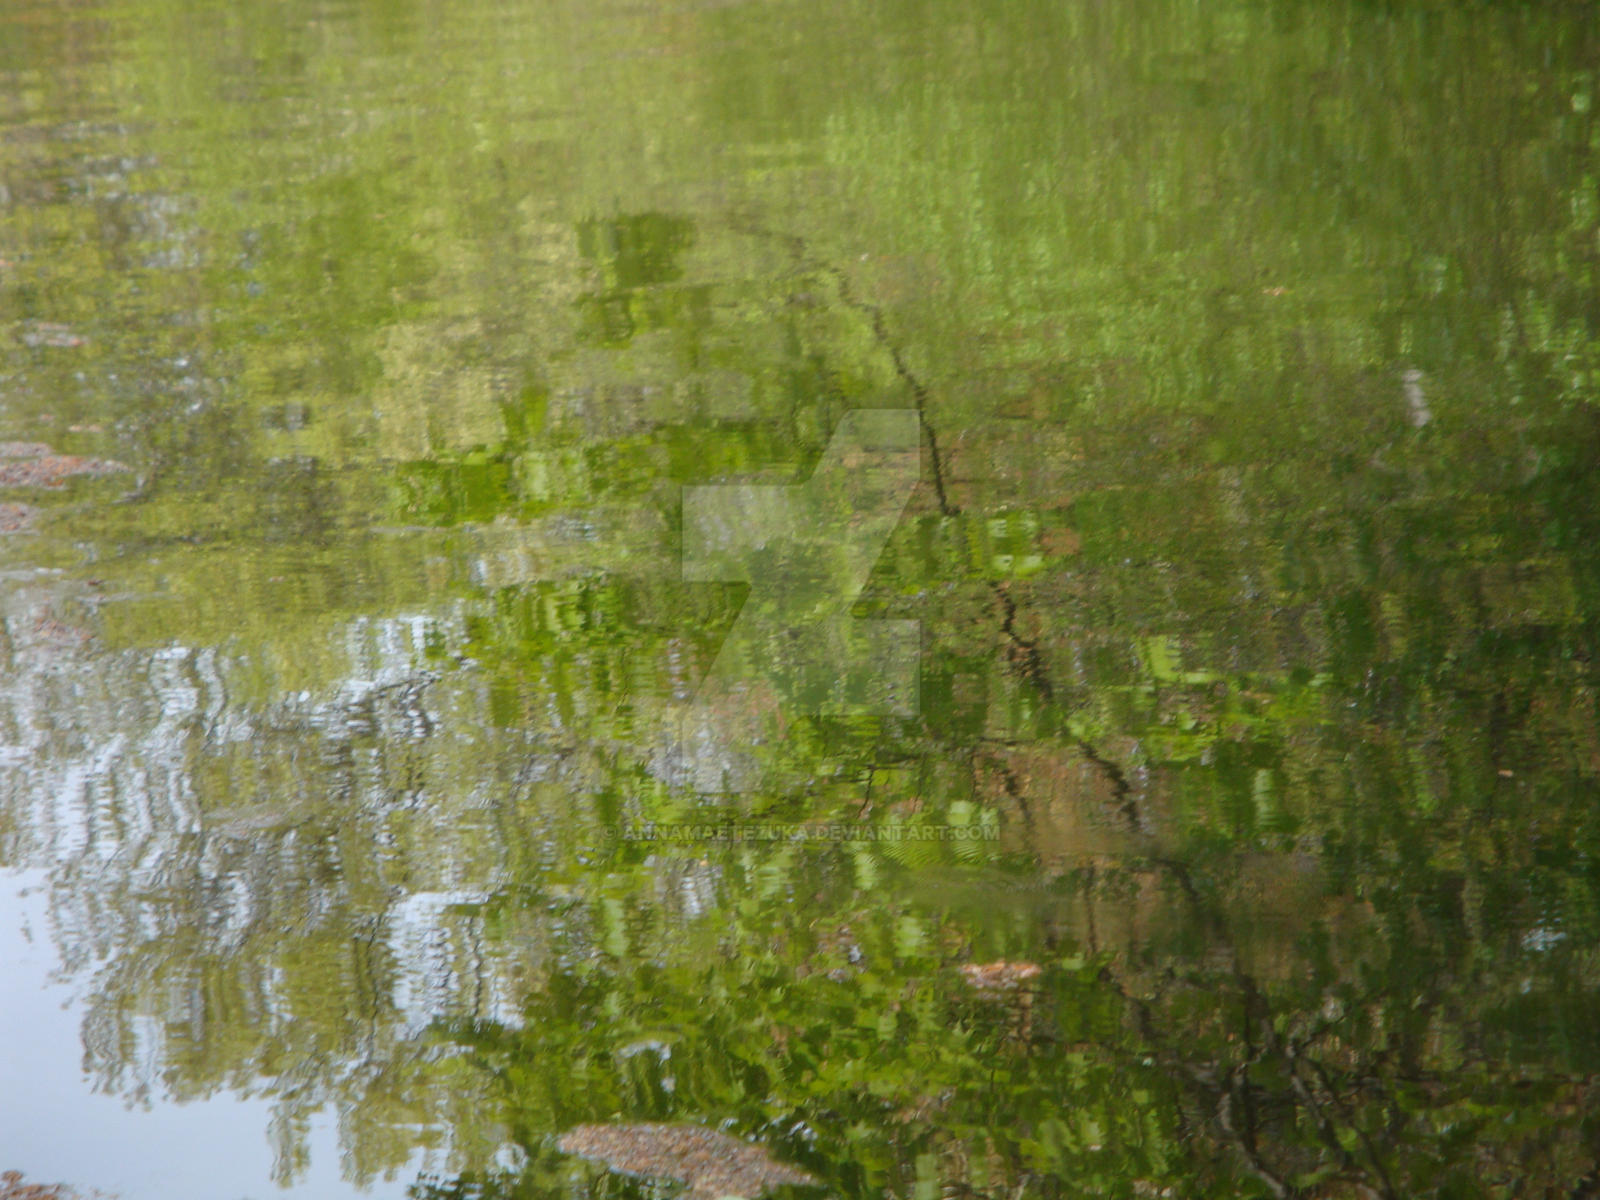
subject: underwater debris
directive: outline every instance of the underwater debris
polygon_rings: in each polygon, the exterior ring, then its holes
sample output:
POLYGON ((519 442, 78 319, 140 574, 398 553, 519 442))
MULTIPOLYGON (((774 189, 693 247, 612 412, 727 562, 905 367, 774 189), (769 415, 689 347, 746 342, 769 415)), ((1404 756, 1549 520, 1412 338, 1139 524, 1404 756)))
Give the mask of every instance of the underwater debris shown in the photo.
POLYGON ((36 514, 36 510, 27 505, 12 503, 0 503, 0 534, 22 532, 30 527, 36 514))
POLYGON ((1042 968, 1035 963, 1023 961, 1010 962, 1002 960, 985 964, 963 963, 960 969, 967 984, 978 993, 980 999, 989 1003, 1003 1005, 1008 1029, 1006 1037, 1026 1046, 1032 1037, 1035 988, 1029 985, 1042 974, 1042 968))
POLYGON ((126 465, 110 460, 95 459, 72 455, 55 455, 47 445, 24 443, 0 443, 0 488, 38 488, 55 489, 64 486, 65 480, 77 476, 98 476, 130 470, 126 465))
POLYGON ((773 1160, 763 1147, 748 1144, 723 1133, 697 1126, 666 1124, 581 1125, 564 1134, 556 1143, 563 1152, 603 1163, 613 1171, 634 1176, 669 1179, 688 1185, 688 1195, 698 1200, 720 1200, 731 1196, 751 1200, 774 1186, 821 1186, 819 1181, 799 1169, 773 1160))
POLYGON ((1036 964, 1024 961, 1010 962, 1002 961, 984 964, 963 964, 960 969, 968 984, 980 992, 993 995, 1018 991, 1024 982, 1037 978, 1041 973, 1041 968, 1036 964))
POLYGON ((25 326, 21 334, 22 342, 31 348, 49 347, 60 348, 75 348, 85 345, 85 338, 66 325, 57 322, 31 322, 25 326))
POLYGON ((63 1184, 32 1184, 24 1182, 22 1174, 15 1171, 0 1172, 0 1200, 92 1200, 97 1197, 101 1200, 111 1200, 106 1194, 96 1191, 86 1195, 63 1184))

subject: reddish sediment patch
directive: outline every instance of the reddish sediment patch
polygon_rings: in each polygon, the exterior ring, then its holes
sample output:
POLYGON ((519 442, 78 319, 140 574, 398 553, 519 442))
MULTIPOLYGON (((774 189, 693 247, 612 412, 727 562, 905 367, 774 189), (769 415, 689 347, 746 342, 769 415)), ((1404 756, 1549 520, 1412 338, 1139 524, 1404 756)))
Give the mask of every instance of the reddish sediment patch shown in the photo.
POLYGON ((0 443, 0 488, 60 489, 68 478, 83 476, 97 477, 130 470, 127 466, 113 460, 88 458, 80 456, 54 454, 49 446, 32 443, 0 443))
POLYGON ((773 1160, 762 1147, 747 1144, 723 1133, 691 1125, 641 1124, 633 1125, 582 1125, 561 1136, 557 1144, 563 1152, 599 1162, 620 1173, 645 1178, 667 1179, 688 1185, 688 1195, 696 1200, 717 1200, 726 1196, 750 1200, 777 1186, 821 1186, 818 1180, 796 1168, 773 1160))

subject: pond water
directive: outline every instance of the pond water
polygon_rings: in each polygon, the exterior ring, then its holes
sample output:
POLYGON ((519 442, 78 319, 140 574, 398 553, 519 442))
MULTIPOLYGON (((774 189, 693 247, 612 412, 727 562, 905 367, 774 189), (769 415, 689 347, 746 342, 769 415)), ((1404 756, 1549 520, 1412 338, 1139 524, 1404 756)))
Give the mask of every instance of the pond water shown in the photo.
POLYGON ((671 1187, 603 1164, 663 1162, 659 1125, 700 1125, 761 1148, 674 1132, 692 1197, 733 1186, 852 1197, 1575 1197, 1599 1195, 1600 778, 1600 292, 1600 28, 1588 4, 1021 0, 998 4, 303 0, 256 6, 18 1, 0 15, 0 1171, 146 1200, 193 1196, 640 1197, 671 1187))

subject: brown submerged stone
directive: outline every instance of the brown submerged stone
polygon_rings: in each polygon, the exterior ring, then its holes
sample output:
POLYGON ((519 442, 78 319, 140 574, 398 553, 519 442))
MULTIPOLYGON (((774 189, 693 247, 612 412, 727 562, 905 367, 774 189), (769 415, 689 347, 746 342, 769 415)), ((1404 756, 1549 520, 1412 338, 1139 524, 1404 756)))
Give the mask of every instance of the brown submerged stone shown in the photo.
POLYGON ((963 976, 969 985, 983 993, 1000 993, 1015 992, 1026 982, 1037 978, 1041 973, 1041 968, 1036 964, 1023 961, 1014 962, 998 961, 986 964, 963 964, 960 969, 963 976))
POLYGON ((59 1184, 32 1184, 24 1182, 22 1175, 15 1171, 0 1172, 0 1200, 92 1200, 97 1197, 101 1200, 113 1200, 103 1193, 93 1192, 88 1196, 65 1185, 59 1184))
POLYGON ((966 982, 985 1003, 1005 1006, 1009 1029, 1007 1037, 1017 1039, 1024 1047, 1032 1038, 1033 1004, 1036 987, 1034 983, 1042 974, 1042 968, 1033 962, 1001 960, 984 964, 964 963, 960 969, 966 982))
POLYGON ((98 476, 130 470, 124 465, 115 461, 86 458, 80 456, 48 454, 40 457, 0 456, 0 488, 61 488, 68 478, 79 476, 98 476))
POLYGON ((634 1176, 670 1179, 687 1185, 694 1200, 720 1200, 726 1196, 752 1200, 774 1186, 820 1186, 819 1181, 801 1170, 773 1160, 762 1147, 747 1144, 723 1133, 691 1125, 639 1124, 635 1125, 581 1125, 561 1136, 557 1145, 565 1153, 601 1162, 612 1170, 634 1176))
POLYGON ((27 505, 11 503, 0 503, 0 534, 20 532, 30 527, 36 511, 27 505))

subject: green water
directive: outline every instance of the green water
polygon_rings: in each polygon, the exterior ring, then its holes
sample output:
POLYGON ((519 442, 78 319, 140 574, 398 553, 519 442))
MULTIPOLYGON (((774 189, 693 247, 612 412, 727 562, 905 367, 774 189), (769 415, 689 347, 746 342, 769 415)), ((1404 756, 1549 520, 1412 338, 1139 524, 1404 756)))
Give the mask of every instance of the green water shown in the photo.
MULTIPOLYGON (((579 1123, 681 1121, 725 1129, 812 1173, 839 1197, 1577 1197, 1598 1195, 1600 636, 1600 25, 1590 4, 1233 0, 759 3, 12 3, 0 14, 0 438, 128 467, 1 491, 0 600, 0 865, 31 881, 51 959, 79 996, 82 1038, 60 1078, 158 1110, 252 1098, 273 1167, 215 1196, 331 1174, 429 1199, 657 1195, 556 1147, 579 1123), (700 571, 698 501, 811 481, 804 533, 700 571), (861 409, 914 415, 915 485, 863 551, 885 461, 845 443, 861 409), (831 603, 844 639, 837 695, 795 613, 831 603), (1004 961, 1039 967, 1015 992, 986 993, 960 967, 1004 961), (310 1161, 315 1114, 338 1122, 337 1162, 310 1161)), ((36 1113, 70 1131, 75 1111, 44 1065, 0 1085, 0 1167, 167 1200, 120 1181, 139 1151, 85 1136, 66 1165, 39 1150, 36 1113)), ((747 493, 720 509, 742 554, 747 493)))

